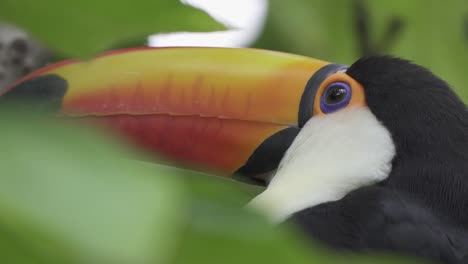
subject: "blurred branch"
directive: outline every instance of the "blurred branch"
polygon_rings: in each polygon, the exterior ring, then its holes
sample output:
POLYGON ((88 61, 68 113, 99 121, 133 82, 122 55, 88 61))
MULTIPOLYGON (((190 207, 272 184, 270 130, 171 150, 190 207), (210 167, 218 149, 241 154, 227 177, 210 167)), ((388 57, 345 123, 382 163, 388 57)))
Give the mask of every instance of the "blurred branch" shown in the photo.
POLYGON ((376 46, 378 51, 384 53, 388 53, 391 48, 396 42, 396 41, 402 32, 405 25, 404 21, 399 17, 393 17, 388 24, 386 28, 386 30, 383 36, 381 41, 376 46))
POLYGON ((355 15, 355 27, 357 35, 358 47, 362 56, 370 55, 374 53, 372 46, 370 34, 370 27, 368 10, 363 0, 354 0, 353 7, 355 15))
POLYGON ((401 34, 405 25, 404 21, 400 17, 394 16, 387 25, 381 40, 373 43, 371 35, 372 30, 371 26, 372 24, 368 6, 366 0, 354 0, 353 7, 355 18, 354 24, 356 32, 359 52, 361 56, 366 56, 381 53, 387 53, 396 42, 396 41, 401 34))
POLYGON ((467 43, 468 45, 468 13, 467 13, 464 18, 464 26, 463 28, 464 32, 464 36, 467 43))

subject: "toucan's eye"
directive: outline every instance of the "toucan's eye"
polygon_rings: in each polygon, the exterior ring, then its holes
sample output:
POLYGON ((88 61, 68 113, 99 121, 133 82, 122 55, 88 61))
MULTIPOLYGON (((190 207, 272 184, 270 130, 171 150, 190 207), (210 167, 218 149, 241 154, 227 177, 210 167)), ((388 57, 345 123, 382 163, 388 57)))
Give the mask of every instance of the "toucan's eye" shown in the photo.
POLYGON ((345 107, 349 104, 351 97, 351 89, 349 85, 343 82, 334 82, 327 87, 324 92, 321 98, 320 102, 320 106, 323 113, 331 113, 345 107))

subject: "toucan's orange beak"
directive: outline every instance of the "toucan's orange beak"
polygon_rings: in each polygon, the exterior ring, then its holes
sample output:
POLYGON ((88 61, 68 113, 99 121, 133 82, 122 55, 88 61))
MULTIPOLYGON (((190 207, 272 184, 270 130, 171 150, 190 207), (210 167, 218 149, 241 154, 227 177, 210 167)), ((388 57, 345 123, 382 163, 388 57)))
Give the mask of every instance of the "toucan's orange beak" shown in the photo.
POLYGON ((60 115, 74 117, 84 117, 99 121, 155 154, 197 167, 202 167, 229 175, 239 170, 245 173, 258 173, 274 168, 276 163, 297 133, 300 124, 312 114, 313 110, 306 87, 314 81, 312 77, 320 70, 334 65, 323 61, 295 55, 251 49, 199 48, 141 48, 108 53, 87 62, 71 61, 47 67, 30 75, 10 89, 4 96, 26 93, 14 90, 28 91, 42 83, 50 93, 61 97, 57 109, 60 115))

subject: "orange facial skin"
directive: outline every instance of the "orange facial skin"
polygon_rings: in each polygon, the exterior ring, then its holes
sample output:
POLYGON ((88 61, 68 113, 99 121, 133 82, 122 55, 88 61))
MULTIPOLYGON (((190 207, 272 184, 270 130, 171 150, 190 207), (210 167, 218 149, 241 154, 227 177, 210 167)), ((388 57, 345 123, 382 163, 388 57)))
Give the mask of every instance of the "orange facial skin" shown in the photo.
POLYGON ((320 107, 320 100, 326 88, 331 84, 337 82, 343 82, 348 84, 351 88, 352 96, 349 103, 346 107, 353 107, 366 106, 365 92, 363 86, 348 75, 344 73, 336 73, 331 75, 323 81, 317 91, 317 95, 315 96, 314 103, 312 111, 313 111, 313 115, 324 115, 324 114, 320 107))

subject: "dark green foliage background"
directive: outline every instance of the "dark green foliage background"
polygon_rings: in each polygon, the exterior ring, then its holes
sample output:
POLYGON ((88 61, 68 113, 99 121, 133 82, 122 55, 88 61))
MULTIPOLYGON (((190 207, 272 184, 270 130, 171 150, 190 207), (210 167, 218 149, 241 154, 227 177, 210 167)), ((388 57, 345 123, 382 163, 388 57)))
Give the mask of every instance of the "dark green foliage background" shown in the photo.
MULTIPOLYGON (((410 263, 394 257, 374 256, 337 255, 305 240, 292 229, 273 227, 261 216, 243 209, 246 202, 260 192, 259 188, 191 171, 137 161, 145 159, 145 155, 127 146, 118 139, 103 135, 98 131, 51 119, 12 111, 2 108, 0 112, 0 221, 0 262, 5 263, 280 263, 410 263)), ((355 1, 349 0, 271 0, 269 17, 263 34, 254 46, 307 55, 326 60, 350 64, 363 54, 363 45, 355 26, 357 4, 365 7, 369 35, 367 39, 370 52, 384 52, 410 59, 429 68, 452 84, 464 99, 468 99, 466 64, 468 60, 468 43, 467 28, 468 6, 465 0, 440 1, 432 0, 355 1), (402 23, 401 29, 390 39, 385 32, 395 18, 402 23)), ((225 29, 203 12, 186 6, 174 0, 96 1, 38 0, 2 0, 0 4, 0 19, 24 27, 58 54, 86 58, 122 43, 140 42, 145 36, 159 32, 184 31, 208 31, 225 29)))
POLYGON ((413 61, 428 68, 448 82, 464 100, 468 101, 468 76, 466 68, 468 57, 468 2, 464 0, 451 0, 447 1, 429 0, 402 0, 380 1, 348 0, 288 0, 287 4, 281 0, 270 0, 270 11, 264 33, 255 45, 256 47, 272 49, 301 54, 335 62, 350 64, 363 55, 362 46, 356 26, 356 21, 359 14, 356 10, 356 5, 362 5, 366 10, 369 34, 368 39, 374 53, 383 53, 405 58, 413 61), (401 22, 401 28, 389 42, 387 31, 394 18, 401 22))

